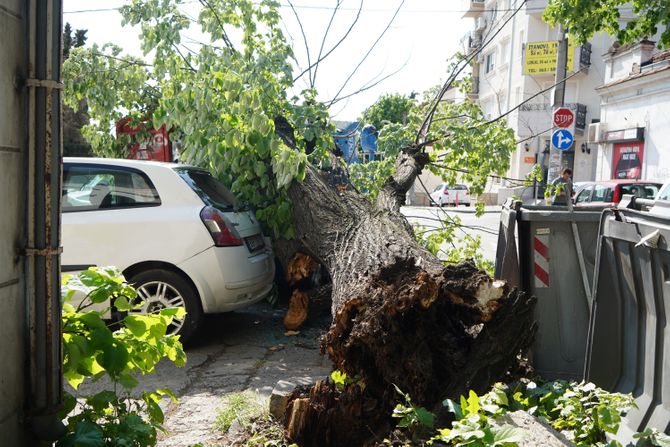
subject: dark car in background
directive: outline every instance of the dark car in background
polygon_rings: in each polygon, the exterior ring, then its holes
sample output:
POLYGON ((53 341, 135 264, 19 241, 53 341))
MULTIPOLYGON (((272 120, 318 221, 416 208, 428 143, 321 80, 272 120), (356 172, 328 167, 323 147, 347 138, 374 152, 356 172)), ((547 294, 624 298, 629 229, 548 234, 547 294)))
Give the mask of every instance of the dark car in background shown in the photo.
POLYGON ((652 199, 657 195, 662 185, 657 182, 638 180, 611 180, 608 181, 582 182, 573 199, 575 206, 613 206, 619 203, 624 195, 629 194, 639 198, 652 199))

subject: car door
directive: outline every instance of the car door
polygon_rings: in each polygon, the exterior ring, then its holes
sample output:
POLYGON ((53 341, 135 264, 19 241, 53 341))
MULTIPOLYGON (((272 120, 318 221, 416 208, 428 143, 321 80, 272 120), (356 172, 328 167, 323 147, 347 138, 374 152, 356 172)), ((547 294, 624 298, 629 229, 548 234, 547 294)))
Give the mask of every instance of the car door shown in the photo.
POLYGON ((156 188, 146 173, 136 168, 90 163, 65 163, 63 174, 62 209, 62 272, 73 272, 93 266, 113 265, 122 270, 141 261, 157 261, 177 263, 207 248, 211 241, 197 215, 198 210, 177 209, 164 206, 156 188), (199 230, 196 235, 192 229, 199 230))
POLYGON ((593 194, 592 192, 590 203, 594 205, 601 205, 605 206, 612 202, 613 190, 614 186, 609 185, 605 184, 596 184, 593 189, 593 194))
POLYGON ((578 194, 575 199, 575 205, 580 206, 589 205, 587 204, 591 201, 591 197, 594 189, 594 185, 588 185, 581 190, 578 194))

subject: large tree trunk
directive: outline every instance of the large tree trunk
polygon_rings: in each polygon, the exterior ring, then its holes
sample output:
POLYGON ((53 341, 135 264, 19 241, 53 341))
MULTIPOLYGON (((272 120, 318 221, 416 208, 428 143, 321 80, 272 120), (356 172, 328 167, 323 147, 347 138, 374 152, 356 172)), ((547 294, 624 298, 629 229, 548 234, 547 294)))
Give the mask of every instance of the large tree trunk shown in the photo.
POLYGON ((410 394, 414 402, 431 408, 447 397, 456 397, 470 389, 484 391, 504 374, 529 345, 534 331, 531 299, 492 279, 469 263, 445 268, 437 258, 418 245, 406 220, 399 212, 405 193, 426 162, 425 154, 415 149, 399 156, 394 178, 386 184, 376 204, 372 204, 351 189, 333 188, 316 169, 309 168, 305 181, 292 185, 289 193, 293 203, 298 242, 327 267, 332 279, 332 324, 323 341, 322 350, 328 354, 335 368, 358 380, 339 391, 332 384, 320 383, 308 392, 295 395, 288 408, 286 426, 290 437, 301 446, 359 446, 388 431, 393 403, 397 398, 393 385, 410 394))

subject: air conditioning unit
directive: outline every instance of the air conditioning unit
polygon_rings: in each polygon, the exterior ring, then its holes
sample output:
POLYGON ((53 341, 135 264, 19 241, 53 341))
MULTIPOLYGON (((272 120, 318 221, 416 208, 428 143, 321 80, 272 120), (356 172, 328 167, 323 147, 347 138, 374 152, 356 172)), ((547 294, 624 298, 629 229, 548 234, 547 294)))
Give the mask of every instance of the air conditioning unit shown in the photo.
POLYGON ((475 19, 475 31, 480 31, 485 29, 487 25, 487 22, 485 17, 481 16, 475 19))
POLYGON ((480 31, 474 31, 471 33, 470 42, 470 48, 472 49, 476 49, 480 47, 482 43, 482 32, 480 31))
POLYGON ((587 143, 598 143, 602 141, 603 136, 607 129, 606 123, 601 122, 597 123, 593 123, 589 125, 587 143))

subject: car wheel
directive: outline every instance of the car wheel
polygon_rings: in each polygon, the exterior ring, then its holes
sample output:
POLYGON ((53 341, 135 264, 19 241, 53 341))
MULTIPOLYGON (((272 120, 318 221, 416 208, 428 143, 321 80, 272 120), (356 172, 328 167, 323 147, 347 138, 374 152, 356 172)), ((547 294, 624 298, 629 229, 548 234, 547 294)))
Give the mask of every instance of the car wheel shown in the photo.
POLYGON ((466 207, 470 207, 471 204, 470 203, 466 203, 465 205, 466 207))
POLYGON ((142 306, 129 313, 149 314, 157 312, 164 308, 179 307, 185 308, 186 313, 185 317, 180 319, 173 317, 172 323, 167 328, 167 335, 179 335, 181 343, 187 343, 195 334, 202 319, 203 312, 198 295, 193 286, 177 273, 165 270, 152 269, 142 272, 132 277, 129 282, 134 286, 138 294, 138 298, 143 302, 142 306))

